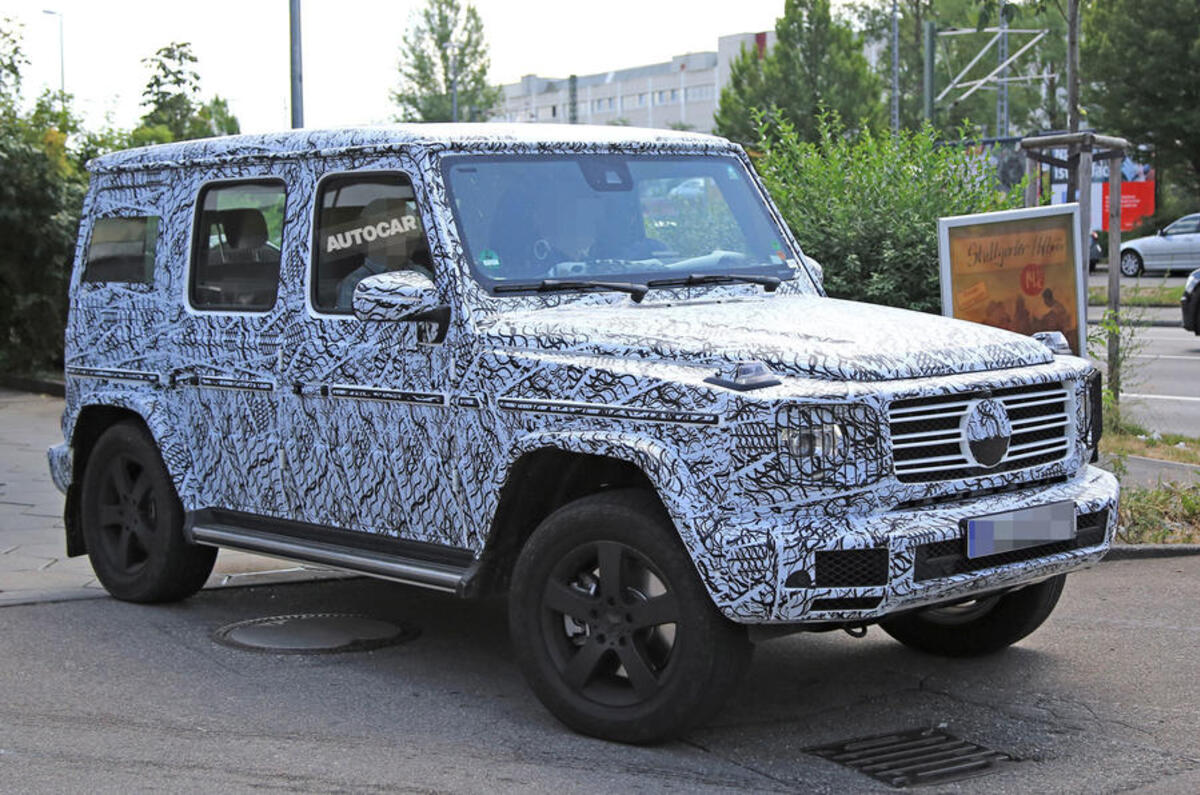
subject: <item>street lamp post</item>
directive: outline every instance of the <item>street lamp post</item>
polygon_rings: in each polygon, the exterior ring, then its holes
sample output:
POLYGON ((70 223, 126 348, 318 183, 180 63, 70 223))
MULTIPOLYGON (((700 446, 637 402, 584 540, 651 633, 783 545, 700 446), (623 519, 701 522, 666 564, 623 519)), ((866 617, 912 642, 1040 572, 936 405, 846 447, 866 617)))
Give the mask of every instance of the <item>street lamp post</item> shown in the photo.
POLYGON ((44 14, 50 15, 58 17, 60 52, 60 106, 65 114, 65 55, 63 31, 63 15, 60 11, 48 10, 43 10, 44 14))

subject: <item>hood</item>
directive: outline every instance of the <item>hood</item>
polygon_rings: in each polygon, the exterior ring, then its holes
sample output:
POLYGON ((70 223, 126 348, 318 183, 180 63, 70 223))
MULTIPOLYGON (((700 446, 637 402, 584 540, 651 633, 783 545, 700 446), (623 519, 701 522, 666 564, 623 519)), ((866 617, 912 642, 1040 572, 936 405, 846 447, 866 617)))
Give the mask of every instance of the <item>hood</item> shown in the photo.
POLYGON ((674 303, 572 303, 529 311, 502 313, 486 321, 480 330, 487 344, 503 347, 552 350, 587 354, 701 363, 761 360, 778 374, 843 381, 878 381, 958 374, 1043 364, 1054 359, 1046 347, 1032 338, 978 324, 912 311, 814 296, 782 295, 735 300, 674 303))

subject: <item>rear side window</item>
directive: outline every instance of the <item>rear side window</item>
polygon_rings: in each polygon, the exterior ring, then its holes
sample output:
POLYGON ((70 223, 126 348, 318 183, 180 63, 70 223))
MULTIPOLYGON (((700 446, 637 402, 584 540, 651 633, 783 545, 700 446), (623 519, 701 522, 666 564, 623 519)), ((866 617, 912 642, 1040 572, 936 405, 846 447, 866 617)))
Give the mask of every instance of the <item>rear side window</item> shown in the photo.
POLYGON ((118 282, 152 284, 159 223, 159 218, 154 216, 141 217, 102 218, 97 220, 93 227, 82 278, 83 282, 118 282))
POLYGON ((314 246, 316 252, 312 285, 313 305, 320 311, 332 313, 350 313, 355 285, 367 276, 394 270, 411 270, 433 279, 431 255, 410 179, 402 174, 384 174, 341 176, 323 180, 318 198, 314 246))
POLYGON ((285 198, 285 187, 281 181, 257 181, 207 186, 200 193, 192 256, 191 281, 189 291, 192 306, 199 309, 239 311, 266 311, 273 307, 278 291, 285 198))

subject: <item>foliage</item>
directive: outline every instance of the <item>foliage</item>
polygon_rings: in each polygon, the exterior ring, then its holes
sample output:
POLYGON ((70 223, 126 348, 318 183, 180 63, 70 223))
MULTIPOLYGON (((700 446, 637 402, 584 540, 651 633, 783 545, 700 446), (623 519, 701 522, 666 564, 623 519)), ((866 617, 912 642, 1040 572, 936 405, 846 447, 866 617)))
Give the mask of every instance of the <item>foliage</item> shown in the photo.
POLYGON ((452 121, 452 83, 456 85, 459 119, 484 119, 501 100, 501 90, 487 82, 489 62, 481 18, 473 5, 455 0, 428 0, 404 35, 399 67, 400 89, 391 93, 391 98, 400 108, 398 119, 402 121, 452 121), (456 46, 453 58, 449 46, 452 41, 456 46))
POLYGON ((1128 486, 1122 489, 1118 538, 1125 543, 1200 543, 1200 483, 1195 482, 1186 484, 1160 482, 1156 487, 1128 486))
POLYGON ((1083 89, 1085 103, 1092 109, 1091 123, 1098 129, 1123 136, 1138 144, 1154 145, 1160 169, 1180 168, 1192 199, 1200 195, 1200 105, 1197 101, 1196 75, 1200 73, 1200 5, 1193 0, 1110 0, 1096 4, 1084 18, 1081 51, 1081 72, 1087 79, 1083 89))
POLYGON ((21 54, 19 32, 9 22, 0 23, 0 112, 0 369, 29 371, 61 366, 62 333, 66 310, 66 289, 84 187, 82 174, 66 145, 68 135, 78 129, 78 120, 69 112, 69 97, 58 94, 44 93, 29 112, 21 112, 21 69, 26 62, 21 54))
MULTIPOLYGON (((1110 309, 1106 309, 1098 323, 1089 325, 1087 335, 1088 354, 1093 360, 1108 362, 1107 346, 1110 335, 1117 339, 1117 371, 1120 377, 1120 391, 1128 391, 1139 380, 1139 369, 1136 365, 1137 359, 1145 347, 1146 341, 1141 331, 1145 310, 1141 306, 1123 307, 1115 313, 1110 309)), ((1119 432, 1125 427, 1125 419, 1122 414, 1118 395, 1113 391, 1111 381, 1104 384, 1103 406, 1104 426, 1106 431, 1119 432)))
MULTIPOLYGON (((1048 80, 1009 84, 1010 133, 1016 135, 1042 128, 1057 129, 1066 128, 1066 103, 1058 98, 1058 85, 1065 85, 1066 41, 1066 18, 1058 3, 1045 0, 1023 3, 1007 2, 1002 8, 1011 28, 1023 29, 1047 29, 1050 33, 1010 67, 1008 76, 1058 74, 1048 80)), ((932 20, 939 29, 977 29, 999 23, 999 0, 899 0, 899 74, 901 127, 917 130, 923 121, 924 23, 932 20)), ((950 93, 935 113, 934 126, 945 135, 952 135, 966 122, 987 135, 995 135, 996 99, 995 90, 979 90, 961 103, 950 104, 950 100, 964 94, 965 88, 950 93)), ((891 27, 891 0, 861 0, 851 7, 866 39, 883 45, 875 67, 890 100, 892 52, 891 27)), ((992 33, 938 38, 934 83, 939 93, 990 40, 992 33)), ((964 79, 968 80, 982 78, 1000 64, 995 45, 964 79)), ((1009 55, 1029 40, 1029 34, 1009 34, 1009 55)))
POLYGON ((836 115, 824 114, 818 118, 818 142, 809 144, 784 120, 773 133, 764 128, 757 168, 805 252, 824 264, 825 285, 829 295, 932 312, 940 311, 937 221, 939 217, 1012 208, 1020 205, 1021 185, 1006 193, 998 189, 982 157, 961 146, 938 147, 934 130, 928 127, 895 135, 866 130, 850 136, 836 115))
POLYGON ((847 23, 832 16, 829 0, 787 0, 783 16, 776 21, 776 44, 762 60, 754 49, 743 49, 741 56, 731 64, 729 83, 723 90, 714 118, 716 133, 748 144, 758 137, 755 112, 770 111, 771 124, 786 123, 803 140, 810 141, 819 139, 818 115, 823 109, 831 110, 854 125, 868 126, 882 122, 881 84, 871 71, 862 51, 862 43, 847 23))
MULTIPOLYGON (((1169 307, 1174 308, 1178 306, 1183 294, 1183 285, 1171 287, 1165 286, 1128 286, 1122 285, 1120 292, 1120 305, 1125 306, 1156 307, 1169 307)), ((1089 287, 1088 296, 1088 305, 1093 306, 1107 306, 1107 297, 1108 291, 1106 286, 1089 287)))
POLYGON ((139 145, 234 134, 240 132, 240 125, 223 98, 215 96, 205 104, 198 100, 200 92, 200 77, 193 67, 198 61, 188 42, 173 42, 155 51, 154 55, 142 61, 150 70, 151 74, 143 93, 142 105, 148 109, 141 121, 141 127, 130 136, 129 143, 139 145))

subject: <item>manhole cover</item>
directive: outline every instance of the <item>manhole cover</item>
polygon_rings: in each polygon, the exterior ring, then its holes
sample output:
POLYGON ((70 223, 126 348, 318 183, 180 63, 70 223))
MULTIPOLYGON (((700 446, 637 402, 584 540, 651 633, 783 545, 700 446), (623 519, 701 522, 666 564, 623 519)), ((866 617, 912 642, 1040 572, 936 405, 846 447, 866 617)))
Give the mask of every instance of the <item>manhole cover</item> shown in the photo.
POLYGON ((917 729, 856 739, 808 749, 809 753, 831 760, 897 788, 961 780, 991 772, 1001 764, 1016 761, 1013 757, 957 738, 937 729, 917 729))
POLYGON ((394 623, 352 614, 319 613, 315 614, 298 614, 251 619, 224 626, 215 631, 213 636, 216 641, 235 648, 276 653, 335 653, 368 650, 406 642, 418 636, 420 631, 411 625, 394 623))

